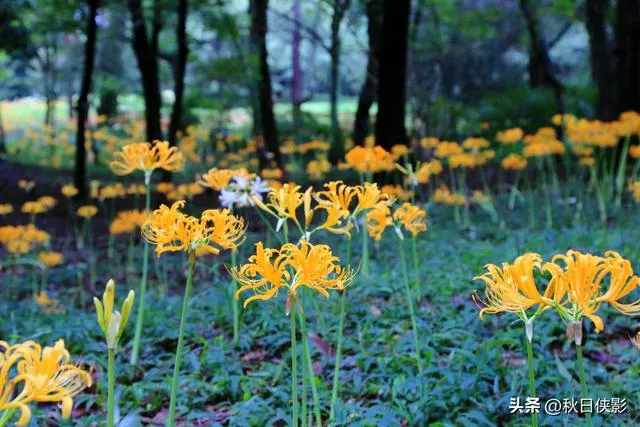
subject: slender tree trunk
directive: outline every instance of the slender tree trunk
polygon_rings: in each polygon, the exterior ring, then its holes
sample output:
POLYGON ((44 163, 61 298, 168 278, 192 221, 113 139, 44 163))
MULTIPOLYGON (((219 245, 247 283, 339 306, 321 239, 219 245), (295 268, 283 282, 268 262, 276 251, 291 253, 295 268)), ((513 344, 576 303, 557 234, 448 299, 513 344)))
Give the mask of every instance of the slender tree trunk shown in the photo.
POLYGON ((597 113, 599 119, 606 120, 612 120, 615 116, 615 109, 614 88, 615 82, 613 78, 613 57, 609 47, 606 32, 606 16, 609 5, 609 0, 587 0, 586 5, 586 25, 589 36, 591 71, 592 79, 598 90, 597 113))
POLYGON ((370 109, 377 97, 378 57, 382 19, 381 10, 381 0, 372 0, 367 2, 366 7, 366 11, 368 22, 368 49, 369 49, 365 80, 360 92, 357 109, 355 116, 353 136, 354 143, 358 145, 363 145, 365 139, 368 135, 370 131, 370 109))
POLYGON ((291 92, 292 114, 293 130, 295 139, 299 140, 299 132, 302 120, 301 113, 302 92, 303 82, 303 76, 300 61, 300 47, 302 40, 300 28, 300 22, 302 18, 301 13, 301 5, 299 0, 294 3, 292 10, 293 10, 293 15, 292 48, 292 71, 291 92))
POLYGON ((277 129, 273 108, 272 90, 270 76, 269 66, 267 57, 268 53, 266 44, 268 0, 251 0, 251 10, 252 36, 254 44, 254 48, 258 57, 258 86, 260 119, 260 127, 266 153, 262 153, 261 158, 261 162, 262 166, 268 167, 269 160, 274 160, 279 167, 283 167, 280 153, 277 129))
POLYGON ((129 7, 133 28, 133 35, 132 44, 141 75, 145 108, 146 132, 148 141, 162 140, 161 119, 161 98, 158 68, 158 39, 160 28, 160 10, 158 0, 155 0, 153 25, 150 42, 147 35, 142 4, 142 0, 129 0, 129 7))
POLYGON ((536 21, 533 13, 529 6, 528 0, 519 0, 520 9, 525 19, 530 39, 531 46, 530 51, 530 62, 529 66, 530 74, 530 83, 531 87, 538 87, 542 82, 553 89, 556 102, 556 109, 558 113, 564 114, 564 88, 553 72, 551 62, 546 45, 539 35, 536 21))
POLYGON ((387 149, 396 144, 407 144, 407 136, 405 126, 406 80, 409 17, 410 13, 410 0, 384 0, 383 13, 383 20, 379 52, 378 103, 378 110, 376 122, 376 143, 387 149))
POLYGON ((343 18, 350 5, 350 0, 334 0, 333 12, 331 24, 331 36, 330 55, 331 59, 330 72, 330 117, 331 121, 332 137, 329 155, 330 161, 335 164, 343 158, 344 154, 344 144, 340 128, 338 111, 339 93, 339 80, 340 74, 339 69, 340 65, 341 51, 340 29, 343 18))
MULTIPOLYGON (((177 49, 174 78, 175 79, 174 86, 175 98, 171 115, 168 138, 171 146, 176 145, 178 131, 183 129, 183 98, 185 87, 185 81, 186 66, 189 50, 187 41, 186 26, 188 11, 188 0, 179 0, 177 9, 178 15, 178 20, 176 29, 177 49)), ((170 182, 172 174, 166 170, 163 174, 163 181, 170 182)))
POLYGON ((631 110, 640 111, 640 0, 618 0, 617 7, 616 49, 617 69, 616 81, 618 85, 617 104, 617 113, 631 110))
POLYGON ((76 150, 75 163, 74 183, 79 192, 78 197, 83 200, 86 196, 87 191, 86 178, 86 159, 85 136, 85 127, 89 108, 88 99, 91 88, 95 54, 97 29, 96 18, 99 5, 99 0, 88 0, 89 6, 89 14, 87 18, 87 38, 85 48, 85 53, 83 75, 80 93, 77 105, 77 120, 76 150))

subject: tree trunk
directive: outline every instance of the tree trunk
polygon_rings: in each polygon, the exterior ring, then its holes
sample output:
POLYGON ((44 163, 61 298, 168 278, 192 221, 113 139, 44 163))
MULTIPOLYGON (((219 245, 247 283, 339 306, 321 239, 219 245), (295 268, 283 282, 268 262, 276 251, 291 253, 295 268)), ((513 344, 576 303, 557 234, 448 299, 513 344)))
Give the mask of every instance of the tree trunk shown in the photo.
POLYGON ((141 75, 145 108, 146 131, 147 141, 162 140, 161 119, 161 98, 158 67, 158 37, 160 29, 159 15, 160 11, 158 1, 155 1, 153 25, 151 37, 151 42, 148 40, 142 4, 142 0, 129 0, 129 7, 133 28, 133 35, 132 44, 141 75))
POLYGON ((519 0, 520 9, 525 19, 531 43, 529 68, 530 76, 530 87, 537 87, 543 84, 552 88, 555 96, 557 113, 564 114, 564 88, 553 72, 551 62, 545 42, 540 37, 538 33, 537 24, 533 12, 530 10, 528 0, 519 0))
POLYGON ((96 21, 97 12, 99 7, 99 0, 88 0, 89 6, 89 14, 87 18, 87 38, 85 48, 84 67, 80 93, 77 105, 77 124, 76 147, 75 163, 74 184, 79 191, 78 197, 83 200, 87 195, 86 175, 86 159, 85 136, 85 127, 89 108, 88 99, 91 88, 95 54, 97 26, 96 21))
POLYGON ((617 107, 617 113, 631 110, 640 111, 640 0, 618 0, 617 11, 616 43, 617 75, 616 80, 618 84, 617 107))
POLYGON ((344 157, 344 144, 340 128, 338 111, 339 83, 340 72, 339 74, 341 51, 340 28, 345 14, 350 5, 350 0, 334 0, 333 12, 331 24, 331 42, 329 51, 331 60, 330 71, 330 114, 332 135, 329 155, 329 159, 334 165, 344 157))
POLYGON ((377 93, 378 57, 382 19, 381 10, 381 0, 372 0, 366 3, 366 11, 368 22, 368 59, 364 83, 360 92, 357 109, 355 116, 353 138, 355 145, 363 145, 365 139, 368 135, 370 131, 370 120, 369 111, 376 99, 377 93))
POLYGON ((266 152, 261 153, 261 165, 267 168, 270 159, 274 160, 279 167, 283 168, 279 147, 277 128, 273 108, 272 90, 270 76, 269 66, 267 58, 268 53, 266 45, 268 0, 251 0, 250 8, 251 12, 252 36, 255 51, 258 57, 258 87, 259 109, 259 129, 261 130, 264 143, 264 149, 266 152))
POLYGON ((409 17, 410 13, 410 0, 384 0, 383 13, 383 20, 379 51, 378 106, 378 111, 376 121, 376 143, 387 149, 396 144, 407 144, 407 138, 405 124, 406 79, 409 17))
POLYGON ((586 5, 586 25, 589 36, 590 55, 592 80, 598 90, 597 111, 598 118, 604 120, 612 120, 615 116, 614 86, 615 82, 613 78, 613 58, 609 46, 606 33, 606 16, 609 5, 609 0, 587 0, 586 5))
MULTIPOLYGON (((188 11, 188 0, 178 0, 178 20, 176 29, 177 49, 174 78, 174 88, 175 98, 172 110, 170 122, 168 139, 171 146, 176 146, 177 132, 184 128, 182 119, 183 115, 183 98, 185 86, 184 79, 185 81, 186 66, 189 50, 187 41, 186 26, 188 11)), ((163 181, 170 182, 172 174, 166 170, 163 174, 163 181)))
POLYGON ((301 12, 301 6, 300 1, 296 1, 293 6, 293 16, 292 47, 292 70, 291 95, 293 131, 296 142, 299 142, 299 132, 302 121, 301 112, 303 77, 300 61, 300 47, 302 39, 300 30, 301 12))

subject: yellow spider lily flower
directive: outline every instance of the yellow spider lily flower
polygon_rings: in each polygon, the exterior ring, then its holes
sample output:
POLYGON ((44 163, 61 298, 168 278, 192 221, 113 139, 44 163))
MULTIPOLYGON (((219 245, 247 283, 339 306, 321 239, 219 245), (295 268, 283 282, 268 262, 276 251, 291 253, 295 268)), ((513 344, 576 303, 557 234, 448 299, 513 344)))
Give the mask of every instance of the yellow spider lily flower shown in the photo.
POLYGON ((317 192, 314 196, 319 205, 334 205, 345 211, 350 212, 352 211, 352 202, 356 199, 358 191, 357 187, 345 185, 342 181, 332 181, 323 185, 327 190, 317 192))
POLYGON ((142 234, 145 239, 156 246, 155 250, 158 256, 164 252, 171 251, 193 251, 199 247, 215 255, 219 254, 221 249, 234 249, 243 238, 246 227, 242 218, 232 215, 228 209, 222 210, 207 210, 198 218, 186 215, 179 210, 184 207, 185 201, 179 201, 172 204, 170 208, 162 204, 159 209, 155 210, 143 225, 142 234))
POLYGON ((502 160, 501 163, 502 168, 506 170, 522 170, 526 168, 528 162, 526 158, 514 153, 511 153, 502 160))
POLYGON ((85 205, 87 206, 82 206, 77 209, 77 215, 80 217, 87 219, 91 218, 97 214, 98 210, 96 206, 90 205, 85 205))
POLYGON ((343 268, 338 264, 339 258, 333 255, 331 248, 326 245, 313 245, 304 240, 297 244, 288 243, 282 246, 280 250, 264 248, 262 242, 256 243, 256 254, 251 256, 248 263, 230 270, 231 274, 240 285, 235 295, 236 299, 249 290, 255 294, 246 299, 243 305, 245 307, 251 302, 257 300, 267 300, 276 296, 281 288, 288 289, 288 302, 295 296, 299 287, 304 286, 314 290, 328 298, 328 290, 335 289, 339 290, 344 289, 345 285, 353 279, 355 273, 349 267, 343 268))
POLYGON ((640 313, 640 300, 627 304, 618 302, 638 287, 640 283, 640 277, 635 275, 629 260, 622 258, 616 251, 609 251, 605 253, 606 261, 616 267, 611 270, 609 287, 605 293, 595 299, 596 303, 606 302, 610 304, 617 310, 626 315, 635 315, 640 313))
POLYGON ((93 299, 96 309, 97 321, 104 335, 109 348, 115 348, 122 335, 135 300, 135 292, 130 290, 122 306, 122 312, 114 311, 115 287, 115 282, 111 278, 107 283, 103 296, 102 303, 96 296, 93 299))
POLYGON ((73 185, 70 184, 62 186, 61 191, 61 192, 64 196, 68 198, 73 197, 79 193, 78 189, 73 185))
POLYGON ((356 187, 356 196, 358 204, 354 212, 354 215, 363 211, 376 207, 381 203, 389 206, 393 204, 394 198, 382 192, 376 183, 365 183, 361 186, 356 187))
POLYGON ((146 142, 129 144, 123 147, 122 150, 114 154, 114 160, 110 162, 110 166, 114 173, 118 175, 127 175, 137 170, 143 171, 148 175, 154 170, 160 168, 171 172, 175 172, 181 170, 184 164, 184 157, 177 147, 170 147, 168 141, 160 141, 156 140, 151 144, 146 142))
POLYGON ((62 253, 51 251, 47 252, 42 252, 38 254, 38 260, 47 267, 51 268, 62 264, 64 260, 64 257, 62 253))
POLYGON ((225 169, 211 168, 207 173, 201 176, 198 180, 199 184, 217 191, 220 191, 228 186, 231 180, 235 176, 246 176, 250 173, 244 168, 238 169, 225 169))
POLYGON ((28 201, 23 204, 21 208, 21 212, 26 214, 35 215, 45 213, 48 209, 44 204, 39 201, 28 201))
MULTIPOLYGON (((31 402, 60 402, 62 417, 67 419, 71 414, 73 403, 73 397, 92 384, 91 375, 77 366, 69 363, 70 356, 64 345, 64 340, 58 340, 54 346, 42 349, 40 345, 31 341, 12 347, 5 353, 5 362, 11 357, 17 368, 16 376, 12 379, 16 383, 23 382, 24 386, 15 400, 24 404, 31 402)), ((27 424, 29 418, 23 419, 25 415, 23 411, 23 415, 17 425, 27 424)))
POLYGON ((115 219, 111 223, 109 227, 109 233, 115 235, 120 234, 131 233, 133 232, 143 225, 147 217, 146 212, 135 210, 127 210, 118 212, 115 219))
MULTIPOLYGON (((596 332, 600 332, 604 327, 602 319, 595 314, 601 303, 595 300, 599 297, 601 283, 606 276, 616 265, 601 257, 583 253, 570 249, 566 254, 559 254, 553 257, 552 262, 544 265, 543 270, 551 272, 552 278, 548 286, 552 286, 558 291, 568 296, 568 303, 563 304, 560 310, 573 319, 578 320, 584 316, 593 321, 596 332), (557 264, 558 259, 564 263, 564 268, 557 264)), ((616 291, 614 289, 608 298, 614 295, 616 291)))
POLYGON ((287 219, 291 219, 300 227, 302 227, 297 217, 296 211, 301 205, 305 204, 305 223, 310 222, 312 214, 310 209, 311 195, 312 188, 310 186, 303 194, 299 191, 301 187, 298 185, 286 183, 280 189, 271 191, 267 196, 267 202, 263 202, 257 197, 253 197, 253 201, 255 202, 257 207, 279 219, 276 230, 277 232, 287 219))
POLYGON ((543 310, 554 304, 554 300, 559 300, 563 293, 562 288, 558 289, 550 284, 542 296, 539 292, 534 279, 534 270, 541 268, 542 258, 537 253, 527 253, 516 258, 513 264, 504 262, 501 267, 490 263, 485 266, 488 272, 480 276, 476 276, 472 280, 482 280, 486 285, 484 301, 474 295, 473 299, 478 301, 484 306, 479 313, 481 320, 485 313, 513 312, 520 317, 524 316, 524 311, 538 304, 538 310, 543 310))
POLYGON ((14 211, 14 209, 12 205, 7 203, 8 204, 0 204, 0 216, 2 216, 10 214, 14 211))
POLYGON ((47 208, 48 209, 55 207, 58 202, 54 197, 50 196, 41 196, 37 201, 47 208))
POLYGON ((423 209, 410 203, 404 203, 399 207, 397 208, 393 215, 393 220, 400 223, 401 225, 415 237, 419 233, 427 230, 426 217, 426 211, 423 209))
POLYGON ((372 237, 376 240, 380 240, 384 231, 385 231, 387 227, 393 225, 393 221, 390 208, 384 203, 380 203, 375 206, 367 213, 366 222, 369 234, 372 237))

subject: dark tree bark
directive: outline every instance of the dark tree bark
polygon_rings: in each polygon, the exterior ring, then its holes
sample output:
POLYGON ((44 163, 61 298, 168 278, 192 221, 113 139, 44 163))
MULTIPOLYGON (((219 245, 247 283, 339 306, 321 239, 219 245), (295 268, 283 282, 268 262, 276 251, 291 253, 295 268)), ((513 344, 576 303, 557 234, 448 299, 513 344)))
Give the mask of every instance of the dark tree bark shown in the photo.
POLYGON ((606 120, 610 120, 614 118, 616 112, 614 90, 615 82, 613 78, 613 58, 607 38, 606 29, 606 16, 609 5, 609 0, 586 0, 586 25, 589 36, 591 71, 592 79, 598 90, 597 113, 599 119, 606 120))
POLYGON ((407 138, 405 126, 406 78, 408 42, 408 32, 410 9, 410 0, 384 0, 383 11, 383 21, 380 41, 379 54, 378 93, 378 109, 375 133, 376 143, 387 149, 396 144, 407 144, 407 138))
POLYGON ((277 128, 273 108, 272 90, 270 76, 269 66, 267 58, 268 53, 266 45, 268 0, 251 0, 250 6, 251 20, 251 32, 252 46, 257 56, 258 80, 259 115, 253 120, 257 120, 258 124, 257 128, 260 132, 264 142, 264 148, 260 158, 262 166, 268 167, 269 160, 274 160, 279 167, 283 168, 279 146, 277 128))
POLYGON ((564 88, 553 72, 551 62, 546 44, 539 35, 536 20, 529 4, 528 0, 519 0, 520 8, 526 23, 531 45, 530 50, 530 61, 529 65, 530 77, 530 87, 538 87, 545 84, 553 89, 557 107, 555 108, 559 114, 564 114, 564 88))
POLYGON ((300 47, 302 40, 300 28, 301 14, 301 6, 300 1, 296 1, 293 6, 292 54, 292 70, 291 93, 292 115, 294 137, 298 138, 298 134, 302 120, 301 113, 301 109, 303 82, 303 77, 300 59, 300 47))
POLYGON ((368 59, 364 84, 361 89, 359 96, 357 110, 355 116, 353 136, 354 143, 357 145, 363 145, 365 139, 368 135, 370 131, 370 120, 369 111, 376 99, 377 95, 378 61, 378 52, 379 48, 382 19, 381 8, 381 0, 369 0, 366 5, 366 13, 368 21, 368 59))
POLYGON ((616 42, 615 52, 617 69, 616 80, 618 85, 617 102, 617 113, 631 110, 640 111, 640 0, 618 0, 617 7, 616 42))
POLYGON ((339 124, 338 109, 339 81, 339 73, 341 49, 340 28, 345 14, 350 6, 351 0, 333 0, 333 13, 331 23, 331 42, 329 51, 331 60, 330 71, 330 115, 331 121, 332 137, 329 155, 329 159, 334 165, 344 157, 344 144, 339 124))
POLYGON ((77 125, 76 146, 75 161, 74 184, 79 191, 78 198, 82 199, 86 198, 87 191, 86 178, 86 159, 85 136, 85 128, 89 107, 88 99, 91 88, 95 55, 97 29, 96 18, 99 5, 99 0, 88 0, 89 8, 89 13, 87 19, 87 38, 85 46, 85 50, 83 74, 80 93, 77 105, 77 125))
POLYGON ((151 35, 150 40, 148 37, 145 22, 142 0, 129 0, 129 8, 133 29, 133 35, 132 44, 141 75, 145 108, 146 131, 147 141, 162 140, 161 119, 161 99, 158 64, 158 38, 160 31, 160 8, 158 0, 155 0, 151 35))
MULTIPOLYGON (((176 145, 177 133, 184 128, 183 121, 183 101, 185 86, 185 81, 186 66, 189 50, 187 41, 186 26, 188 11, 188 0, 179 0, 177 10, 178 20, 176 29, 177 51, 173 68, 174 72, 174 88, 175 98, 170 119, 168 139, 171 146, 176 145)), ((172 175, 169 171, 164 171, 162 180, 170 183, 172 175)))

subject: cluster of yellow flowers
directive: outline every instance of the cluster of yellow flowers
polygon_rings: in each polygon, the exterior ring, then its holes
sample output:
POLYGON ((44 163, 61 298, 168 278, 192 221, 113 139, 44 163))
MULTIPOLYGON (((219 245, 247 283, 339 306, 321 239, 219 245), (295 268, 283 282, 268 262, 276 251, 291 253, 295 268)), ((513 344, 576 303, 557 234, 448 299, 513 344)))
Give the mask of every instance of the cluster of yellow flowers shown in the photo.
POLYGON ((6 249, 9 253, 16 254, 24 254, 29 252, 32 250, 33 246, 46 244, 50 239, 50 235, 45 231, 39 229, 30 223, 29 225, 8 225, 0 227, 0 242, 6 249))
POLYGON ((515 153, 511 153, 504 158, 501 162, 502 169, 517 171, 522 170, 526 168, 528 162, 526 158, 519 155, 515 153))
POLYGON ((567 151, 564 145, 557 137, 555 129, 548 127, 539 128, 535 134, 531 135, 526 135, 523 140, 525 145, 523 150, 523 154, 525 158, 534 157, 539 157, 549 155, 562 155, 567 151))
POLYGON ((464 194, 455 192, 452 193, 448 187, 444 183, 438 187, 434 193, 433 199, 435 203, 443 204, 447 205, 460 206, 465 205, 466 201, 466 198, 464 194))
POLYGON ((65 347, 63 340, 58 340, 54 346, 41 348, 39 344, 29 341, 14 345, 10 345, 0 340, 0 410, 14 412, 20 410, 20 416, 16 425, 21 426, 28 424, 31 418, 30 404, 58 402, 61 408, 63 418, 68 418, 71 413, 74 397, 84 389, 93 385, 90 373, 69 362, 70 356, 65 347))
POLYGON ((123 211, 119 211, 109 226, 109 232, 114 235, 123 234, 130 234, 140 229, 148 217, 144 211, 134 210, 125 210, 123 211))
POLYGON ((375 173, 394 170, 395 164, 395 160, 393 155, 380 146, 375 145, 373 146, 355 146, 345 154, 345 159, 347 166, 362 174, 369 173, 375 173))
POLYGON ((143 237, 150 243, 156 246, 155 250, 158 255, 168 251, 183 251, 194 253, 198 249, 217 255, 221 250, 234 249, 244 236, 245 228, 244 220, 231 214, 229 210, 210 209, 203 212, 200 218, 195 217, 185 214, 179 210, 184 207, 185 201, 177 201, 170 207, 162 204, 159 209, 153 211, 143 225, 142 230, 143 237))
POLYGON ((421 232, 426 231, 427 227, 426 220, 426 210, 405 201, 400 207, 399 205, 391 215, 391 210, 389 206, 384 204, 380 204, 370 210, 366 217, 368 231, 370 236, 376 240, 380 240, 385 230, 389 227, 393 227, 400 238, 403 239, 401 229, 403 228, 413 236, 421 232))
MULTIPOLYGON (((603 257, 571 250, 565 254, 554 255, 551 262, 542 263, 541 255, 530 253, 518 257, 513 264, 503 263, 502 267, 491 264, 486 266, 488 273, 475 278, 483 281, 486 285, 484 300, 477 299, 483 306, 480 312, 481 317, 486 313, 512 312, 524 317, 527 309, 538 306, 534 316, 550 308, 555 309, 563 318, 578 321, 585 316, 593 321, 597 333, 605 327, 602 318, 596 314, 603 303, 607 303, 625 315, 640 314, 640 301, 625 303, 620 301, 638 287, 640 278, 634 274, 630 261, 620 256, 617 252, 607 251, 603 257), (539 274, 545 272, 552 274, 543 293, 539 292, 535 279, 539 274), (610 277, 608 287, 603 286, 606 277, 610 277)), ((531 321, 531 317, 522 319, 531 321)))
POLYGON ((517 128, 513 128, 507 129, 503 131, 499 131, 496 135, 496 140, 503 145, 507 145, 514 144, 522 140, 524 136, 523 129, 515 127, 517 128))

